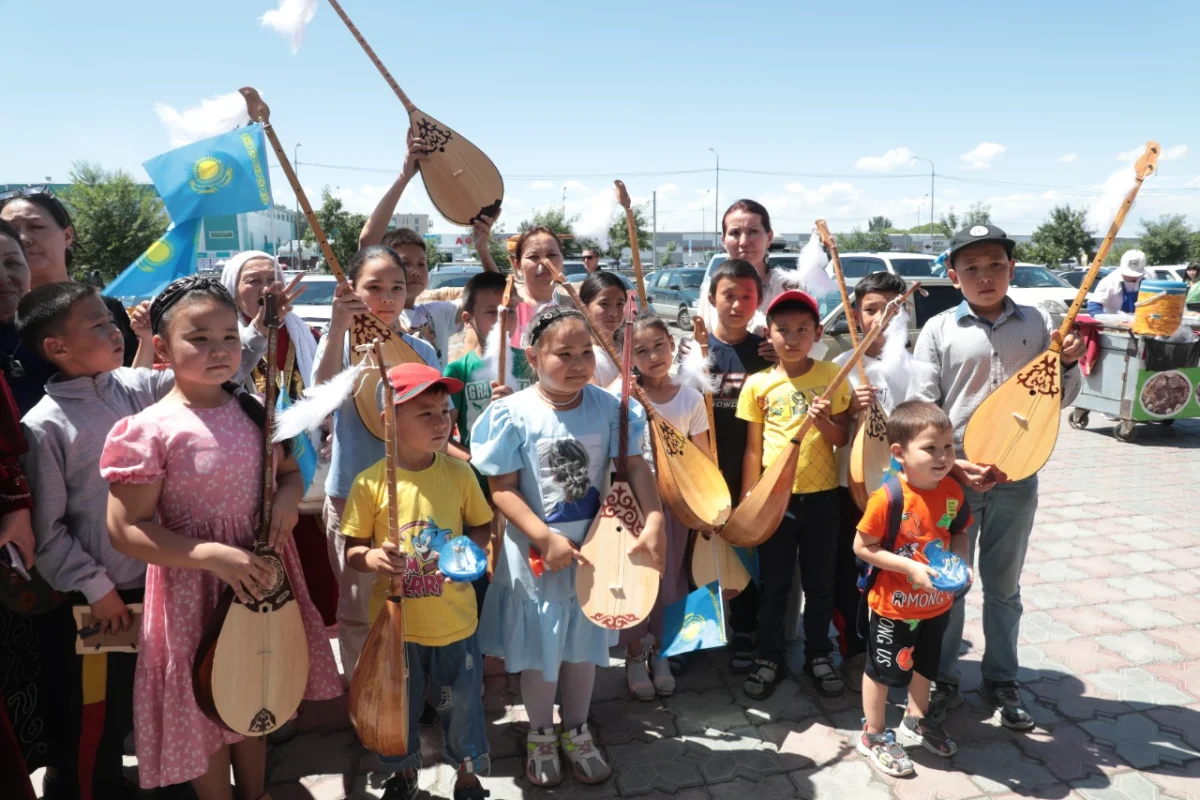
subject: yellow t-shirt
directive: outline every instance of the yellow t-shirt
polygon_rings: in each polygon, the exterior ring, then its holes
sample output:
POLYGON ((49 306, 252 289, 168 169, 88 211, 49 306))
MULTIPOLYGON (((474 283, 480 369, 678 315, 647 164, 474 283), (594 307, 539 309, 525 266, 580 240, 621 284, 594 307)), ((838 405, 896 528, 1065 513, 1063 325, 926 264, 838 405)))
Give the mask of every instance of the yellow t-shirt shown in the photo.
MULTIPOLYGON (((738 402, 737 418, 764 425, 764 434, 762 466, 765 470, 786 447, 801 425, 812 401, 822 395, 840 368, 832 362, 815 360, 809 372, 795 378, 789 378, 778 367, 746 377, 738 402)), ((833 445, 813 426, 801 442, 797 472, 792 491, 795 495, 837 489, 839 481, 833 445)), ((831 413, 835 415, 848 410, 851 392, 847 381, 833 394, 831 413)))
MULTIPOLYGON (((487 524, 494 516, 468 463, 437 453, 433 465, 419 472, 396 469, 399 545, 407 560, 403 583, 405 640, 425 646, 443 646, 469 637, 477 627, 476 597, 471 584, 448 582, 438 573, 438 550, 446 540, 462 535, 462 529, 487 524)), ((357 475, 341 519, 341 534, 355 539, 370 539, 373 547, 380 547, 388 538, 387 490, 385 462, 381 460, 357 475)), ((369 606, 370 620, 374 620, 390 592, 392 575, 380 573, 373 586, 369 606)))

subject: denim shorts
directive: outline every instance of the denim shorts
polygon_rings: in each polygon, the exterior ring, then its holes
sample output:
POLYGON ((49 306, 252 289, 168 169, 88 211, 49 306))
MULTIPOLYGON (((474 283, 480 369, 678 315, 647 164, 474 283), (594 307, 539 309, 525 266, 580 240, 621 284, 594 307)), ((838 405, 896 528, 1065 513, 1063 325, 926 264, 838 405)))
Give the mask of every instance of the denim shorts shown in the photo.
POLYGON ((481 691, 483 676, 483 661, 476 638, 473 634, 467 638, 443 646, 427 646, 407 642, 409 709, 409 753, 402 757, 380 757, 382 770, 396 772, 421 766, 419 719, 423 709, 427 682, 437 700, 437 709, 443 730, 446 756, 456 767, 469 758, 476 773, 486 774, 489 768, 488 745, 481 691))

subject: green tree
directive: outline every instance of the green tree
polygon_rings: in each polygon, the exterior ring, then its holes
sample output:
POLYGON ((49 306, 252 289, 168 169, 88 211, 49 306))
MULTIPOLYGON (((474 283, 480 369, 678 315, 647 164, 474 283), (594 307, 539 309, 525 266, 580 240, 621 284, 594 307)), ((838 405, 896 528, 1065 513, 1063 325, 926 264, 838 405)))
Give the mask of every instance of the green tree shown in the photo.
POLYGON ((1190 242, 1189 261, 1200 261, 1200 231, 1194 231, 1190 237, 1190 242))
POLYGON ((939 232, 947 238, 952 237, 955 232, 960 229, 959 220, 956 214, 953 205, 949 210, 948 214, 943 214, 937 226, 937 232, 939 232))
POLYGON ((888 232, 893 230, 893 225, 892 220, 884 216, 873 216, 868 222, 868 232, 888 232))
POLYGON ((1032 234, 1032 244, 1037 247, 1037 262, 1052 265, 1056 265, 1072 258, 1080 259, 1080 263, 1086 260, 1093 246, 1094 233, 1086 227, 1086 211, 1082 209, 1074 210, 1068 205, 1053 208, 1048 219, 1039 226, 1032 234))
POLYGON ((962 227, 972 227, 978 225, 991 225, 990 206, 986 205, 981 202, 976 202, 964 215, 961 221, 962 227))
POLYGON ((891 248, 890 237, 884 232, 864 232, 858 228, 854 228, 851 232, 837 235, 838 248, 840 252, 888 252, 891 248))
MULTIPOLYGON (((630 247, 627 221, 623 209, 618 209, 614 221, 610 226, 608 233, 609 242, 608 255, 613 258, 620 258, 625 247, 630 247)), ((632 206, 639 248, 644 250, 652 246, 650 231, 647 231, 644 206, 632 206)))
POLYGON ((673 239, 667 243, 666 250, 659 257, 659 267, 668 267, 671 263, 672 254, 677 250, 677 244, 673 239))
POLYGON ((1057 267, 1060 262, 1053 254, 1033 242, 1016 243, 1013 252, 1013 258, 1017 261, 1043 265, 1050 267, 1057 267))
POLYGON ((70 209, 76 242, 71 276, 80 280, 96 269, 105 282, 110 281, 133 262, 166 231, 170 221, 161 201, 152 186, 136 183, 129 174, 121 170, 110 172, 91 162, 80 162, 73 165, 70 175, 72 186, 62 193, 62 200, 70 209))
POLYGON ((443 254, 438 250, 437 245, 433 239, 426 239, 425 244, 427 259, 427 264, 431 268, 441 263, 451 261, 451 257, 447 254, 443 254))
POLYGON ((562 208, 558 207, 535 213, 532 219, 522 221, 518 227, 519 232, 523 232, 533 227, 544 226, 555 232, 561 240, 564 257, 577 257, 581 254, 582 248, 577 238, 574 226, 579 220, 579 214, 565 217, 562 208))
POLYGON ((1194 242, 1191 232, 1186 223, 1186 216, 1182 214, 1161 216, 1157 222, 1143 221, 1139 249, 1145 252, 1149 265, 1177 264, 1187 261, 1194 242))
MULTIPOLYGON (((329 241, 330 246, 340 265, 343 269, 357 251, 359 236, 367 220, 366 215, 348 212, 339 198, 334 197, 327 186, 322 189, 322 205, 315 213, 319 223, 329 241)), ((306 242, 316 242, 315 236, 311 228, 306 227, 301 235, 306 242)))
POLYGON ((1138 244, 1131 242, 1115 242, 1105 259, 1104 266, 1119 266, 1121 257, 1129 250, 1138 249, 1138 244))

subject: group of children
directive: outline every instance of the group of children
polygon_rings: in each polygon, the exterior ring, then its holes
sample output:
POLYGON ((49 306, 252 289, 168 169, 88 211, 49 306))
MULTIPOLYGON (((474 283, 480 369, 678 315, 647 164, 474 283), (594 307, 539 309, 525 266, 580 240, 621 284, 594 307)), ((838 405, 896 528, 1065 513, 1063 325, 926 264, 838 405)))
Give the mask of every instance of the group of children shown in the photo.
MULTIPOLYGON (((593 273, 580 290, 587 319, 554 291, 563 251, 553 231, 535 227, 521 234, 512 259, 519 290, 509 310, 500 309, 506 278, 490 270, 470 279, 459 302, 426 309, 412 302, 428 281, 423 240, 400 230, 358 251, 335 295, 329 328, 316 352, 310 386, 326 383, 352 363, 348 334, 354 315, 369 313, 394 328, 425 362, 388 370, 396 411, 398 544, 390 542, 383 442, 370 432, 351 397, 335 412, 324 516, 339 592, 337 620, 343 672, 352 676, 372 620, 401 574, 409 665, 410 753, 380 762, 392 772, 384 797, 410 799, 417 792, 421 723, 441 718, 448 755, 459 767, 455 798, 486 797, 476 775, 489 765, 481 697, 484 655, 502 658, 507 672, 517 674, 530 723, 525 775, 535 786, 557 785, 568 768, 583 783, 600 783, 611 773, 587 726, 596 666, 606 666, 618 636, 586 619, 574 592, 579 549, 606 493, 621 437, 619 368, 593 340, 587 321, 609 338, 622 336, 628 290, 612 273, 593 273), (447 579, 438 568, 438 547, 457 535, 497 548, 494 574, 473 589, 447 579), (516 378, 497 374, 488 358, 489 333, 509 313, 508 353, 516 378), (449 364, 449 335, 464 323, 470 350, 449 364)), ((1036 505, 1036 477, 1018 483, 961 457, 962 428, 987 392, 1050 342, 1044 315, 1006 299, 1013 242, 989 225, 956 234, 948 258, 965 302, 928 322, 914 350, 919 364, 907 386, 879 380, 826 392, 839 366, 809 356, 822 334, 818 303, 803 291, 785 291, 767 303, 765 337, 750 328, 763 298, 763 270, 737 257, 720 264, 708 283, 715 456, 736 505, 809 417, 814 424, 802 443, 788 511, 778 529, 757 548, 757 580, 730 601, 731 669, 745 675, 745 694, 763 700, 787 674, 784 619, 797 565, 804 596, 805 673, 822 696, 861 687, 865 718, 858 749, 891 776, 913 772, 900 742, 950 756, 956 747, 936 720, 957 694, 955 665, 963 602, 931 587, 930 548, 954 551, 970 563, 978 540, 985 601, 984 693, 1010 728, 1032 727, 1015 685, 1020 568, 1036 505), (889 411, 888 440, 901 469, 899 487, 877 491, 861 513, 846 489, 845 461, 855 416, 877 399, 889 411), (894 733, 883 722, 888 686, 909 686, 909 709, 894 733), (879 571, 861 601, 859 560, 879 571), (835 668, 830 628, 837 621, 843 670, 835 668)), ((50 284, 22 299, 17 319, 23 340, 58 368, 43 400, 24 419, 40 569, 56 589, 81 593, 106 630, 134 625, 127 604, 142 601, 140 653, 121 668, 133 675, 131 711, 143 788, 190 782, 201 800, 232 797, 227 776, 232 765, 239 799, 264 797, 265 744, 224 730, 201 714, 192 695, 191 664, 205 622, 226 584, 241 598, 258 597, 271 578, 251 551, 260 499, 262 406, 238 384, 263 354, 242 344, 235 302, 218 280, 193 276, 170 284, 139 321, 141 342, 166 369, 123 369, 123 344, 95 290, 75 283, 50 284)), ((679 664, 662 657, 663 608, 686 595, 689 531, 659 501, 646 437, 645 410, 631 402, 627 435, 629 483, 646 520, 637 544, 665 574, 658 604, 646 624, 624 635, 630 693, 642 701, 672 694, 679 664)), ((643 315, 629 328, 636 376, 657 413, 709 453, 709 421, 700 392, 671 378, 675 347, 664 322, 643 315)), ((289 539, 304 488, 294 459, 279 447, 272 542, 288 566, 310 644, 309 698, 330 698, 344 690, 289 539)), ((905 288, 903 280, 880 272, 855 286, 853 317, 868 333, 905 288)), ((1081 347, 1070 337, 1063 349, 1065 403, 1079 387, 1073 368, 1081 347)))

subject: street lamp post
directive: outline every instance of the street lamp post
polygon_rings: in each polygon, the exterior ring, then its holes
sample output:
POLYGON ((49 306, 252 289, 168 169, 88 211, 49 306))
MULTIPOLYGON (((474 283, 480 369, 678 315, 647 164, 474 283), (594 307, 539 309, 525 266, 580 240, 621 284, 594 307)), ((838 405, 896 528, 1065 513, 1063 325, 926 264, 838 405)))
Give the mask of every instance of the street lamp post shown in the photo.
MULTIPOLYGON (((293 232, 294 236, 293 243, 293 269, 301 262, 297 252, 299 245, 299 241, 298 224, 300 213, 297 194, 295 199, 294 228, 293 232)), ((294 147, 293 168, 298 179, 298 148, 302 145, 297 142, 294 147)))
MULTIPOLYGON (((926 193, 923 198, 919 202, 917 208, 917 231, 918 243, 919 245, 920 211, 926 199, 930 199, 930 194, 926 193)), ((932 206, 931 209, 931 215, 930 219, 931 223, 931 232, 932 230, 932 206)), ((931 234, 931 242, 932 240, 932 232, 931 234)))
POLYGON ((562 215, 565 222, 565 203, 567 191, 567 186, 564 184, 562 188, 562 215))
POLYGON ((719 208, 719 155, 715 149, 711 147, 708 149, 713 153, 716 158, 715 175, 714 210, 714 239, 716 236, 716 230, 718 229, 717 216, 719 208))
POLYGON ((934 164, 931 160, 919 157, 913 157, 917 160, 926 162, 930 164, 931 170, 930 174, 931 180, 930 200, 931 206, 930 220, 931 226, 930 242, 932 247, 932 227, 935 217, 935 188, 934 184, 935 176, 935 169, 934 164))

